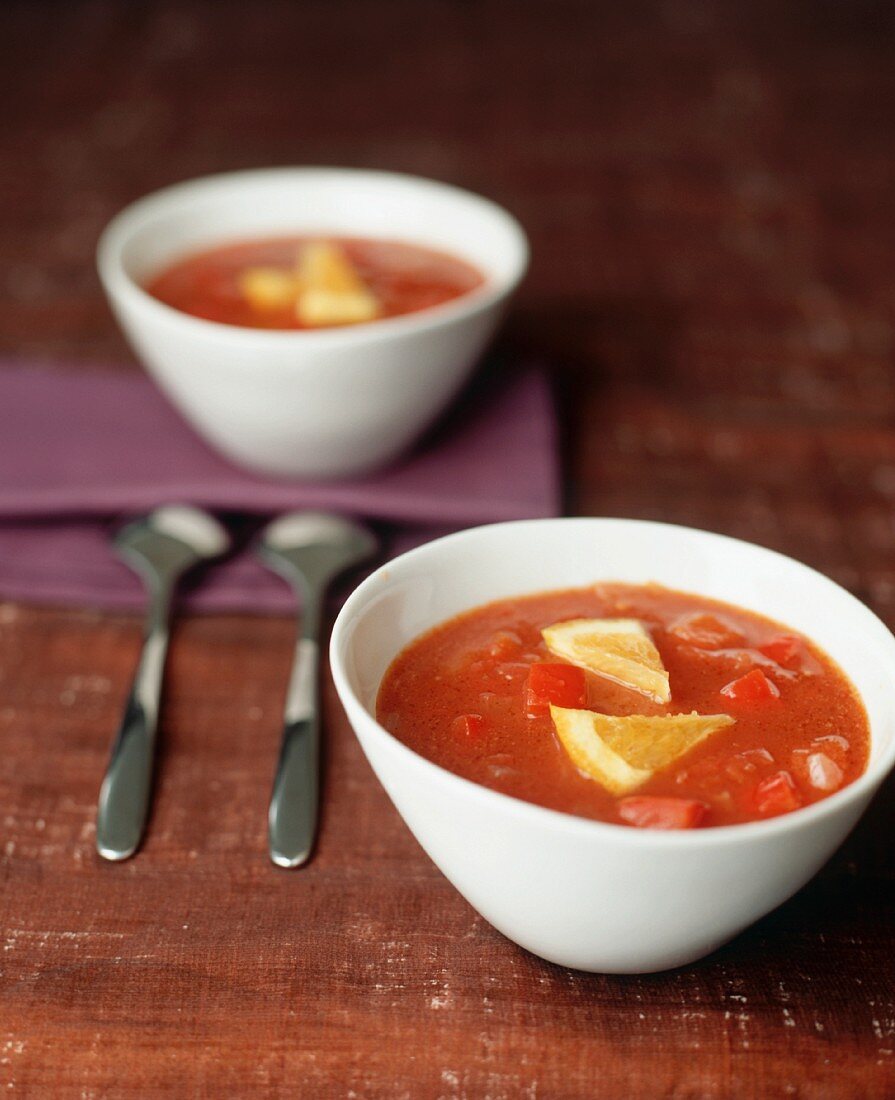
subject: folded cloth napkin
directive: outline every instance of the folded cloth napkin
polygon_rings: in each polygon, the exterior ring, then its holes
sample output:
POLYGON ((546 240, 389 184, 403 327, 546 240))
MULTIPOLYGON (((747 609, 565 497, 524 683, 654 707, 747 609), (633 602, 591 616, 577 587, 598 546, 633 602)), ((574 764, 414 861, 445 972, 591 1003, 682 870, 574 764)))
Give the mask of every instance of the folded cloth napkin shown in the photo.
POLYGON ((141 608, 146 602, 139 579, 117 559, 108 540, 121 520, 167 503, 191 503, 217 512, 237 534, 237 552, 184 589, 184 603, 196 611, 290 612, 293 599, 286 585, 258 562, 249 546, 252 535, 268 517, 294 509, 328 510, 369 520, 383 534, 385 554, 394 554, 446 531, 492 521, 555 515, 560 505, 553 405, 544 372, 536 367, 485 371, 447 415, 405 459, 385 471, 363 478, 330 482, 272 480, 241 471, 213 452, 195 435, 155 387, 143 375, 96 370, 39 368, 8 364, 0 372, 0 598, 125 610, 141 608))

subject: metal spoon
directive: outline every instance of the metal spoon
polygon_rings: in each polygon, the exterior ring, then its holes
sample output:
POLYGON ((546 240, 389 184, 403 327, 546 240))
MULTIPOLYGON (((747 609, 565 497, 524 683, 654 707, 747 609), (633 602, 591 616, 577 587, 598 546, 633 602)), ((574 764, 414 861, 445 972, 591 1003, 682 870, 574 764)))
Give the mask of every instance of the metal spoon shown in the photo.
POLYGON ((185 506, 165 506, 123 528, 115 537, 115 546, 124 561, 142 577, 150 596, 144 635, 144 645, 99 797, 96 840, 98 853, 108 860, 125 860, 137 850, 143 834, 149 806, 161 685, 169 637, 169 616, 172 593, 183 573, 201 561, 221 555, 231 544, 228 534, 215 519, 200 510, 185 506))
POLYGON ((319 648, 323 600, 327 587, 338 575, 373 555, 377 545, 373 534, 356 523, 334 515, 315 513, 292 513, 276 519, 264 530, 258 552, 263 560, 293 586, 301 601, 301 636, 298 640, 286 699, 282 743, 269 810, 269 852, 274 863, 285 868, 299 867, 308 859, 314 843, 317 822, 319 775, 319 709, 318 678, 319 648))

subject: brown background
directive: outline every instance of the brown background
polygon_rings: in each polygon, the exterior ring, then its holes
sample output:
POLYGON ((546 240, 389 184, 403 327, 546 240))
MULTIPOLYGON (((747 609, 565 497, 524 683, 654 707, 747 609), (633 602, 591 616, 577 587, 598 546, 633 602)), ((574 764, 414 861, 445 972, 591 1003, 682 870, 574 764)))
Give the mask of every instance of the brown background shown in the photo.
MULTIPOLYGON (((503 340, 506 349, 540 350, 554 366, 563 402, 570 511, 668 519, 739 535, 796 555, 835 577, 895 626, 895 466, 893 114, 895 72, 891 7, 881 3, 563 3, 306 0, 300 3, 6 3, 1 14, 0 334, 14 357, 131 363, 99 293, 90 256, 100 227, 125 202, 161 184, 207 171, 275 163, 337 163, 411 170, 484 191, 514 210, 531 234, 535 262, 503 340)), ((374 1097, 890 1097, 895 1095, 895 979, 891 783, 831 865, 797 897, 711 958, 677 973, 624 979, 567 972, 524 954, 483 923, 428 863, 373 779, 328 689, 329 778, 319 854, 308 870, 288 875, 266 864, 264 818, 292 637, 287 621, 235 618, 184 621, 173 646, 156 808, 144 852, 127 866, 102 865, 93 854, 95 794, 139 642, 133 618, 0 604, 0 1086, 9 1097, 300 1095, 374 1097)))

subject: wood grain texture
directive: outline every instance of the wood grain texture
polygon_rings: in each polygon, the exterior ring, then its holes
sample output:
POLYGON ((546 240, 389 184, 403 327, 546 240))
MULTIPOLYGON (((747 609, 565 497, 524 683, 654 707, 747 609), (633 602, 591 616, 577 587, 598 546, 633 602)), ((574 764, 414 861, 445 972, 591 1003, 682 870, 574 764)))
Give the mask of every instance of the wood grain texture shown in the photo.
MULTIPOLYGON (((0 94, 5 107, 0 153, 0 342, 11 356, 130 363, 91 269, 98 230, 123 203, 154 187, 199 173, 271 163, 342 163, 417 171, 480 190, 507 204, 530 230, 535 264, 502 340, 506 350, 538 350, 554 365, 563 407, 570 511, 668 519, 746 537, 796 555, 841 581, 895 626, 895 327, 892 8, 871 3, 709 3, 673 0, 628 4, 317 0, 290 2, 41 3, 8 0, 0 12, 0 94)), ((888 1097, 895 1095, 895 873, 891 782, 841 852, 799 896, 703 963, 665 975, 624 978, 581 975, 539 962, 491 931, 440 876, 404 828, 362 758, 329 687, 326 798, 318 858, 297 875, 267 865, 264 821, 292 640, 289 622, 247 618, 188 619, 174 638, 155 808, 145 850, 128 865, 105 866, 93 855, 95 796, 140 639, 132 618, 0 606, 0 1088, 10 1097, 387 1097, 391 1098, 888 1097)))

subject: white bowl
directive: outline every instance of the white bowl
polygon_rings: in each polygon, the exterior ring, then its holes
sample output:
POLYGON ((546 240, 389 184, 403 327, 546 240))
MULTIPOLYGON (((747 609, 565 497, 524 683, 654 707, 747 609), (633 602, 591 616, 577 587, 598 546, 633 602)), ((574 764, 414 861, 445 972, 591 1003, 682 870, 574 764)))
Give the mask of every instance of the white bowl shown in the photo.
POLYGON ((557 519, 508 523, 472 529, 429 543, 379 568, 352 594, 334 624, 330 660, 339 696, 370 763, 406 823, 430 857, 473 907, 507 937, 545 959, 582 970, 623 973, 650 972, 678 966, 706 955, 789 897, 814 875, 848 833, 895 762, 895 638, 868 609, 832 581, 796 561, 748 543, 683 527, 616 519, 557 519), (375 699, 380 682, 393 657, 420 633, 462 611, 501 597, 593 583, 599 580, 651 582, 728 601, 779 620, 813 638, 846 672, 864 700, 873 734, 869 769, 850 786, 807 808, 768 821, 675 833, 605 824, 549 810, 497 793, 454 775, 411 751, 375 721, 375 699))
POLYGON ((236 462, 260 472, 284 476, 344 476, 382 466, 407 448, 456 394, 495 329, 508 298, 527 268, 528 250, 524 231, 506 211, 481 197, 436 182, 399 174, 323 168, 281 168, 225 174, 175 185, 137 201, 113 219, 98 242, 98 269, 111 306, 136 352, 158 384, 208 442, 236 462), (141 288, 144 280, 184 254, 236 240, 303 233, 352 235, 401 240, 451 252, 479 268, 487 279, 481 288, 436 308, 368 324, 312 331, 255 330, 198 319, 159 302, 141 288))

